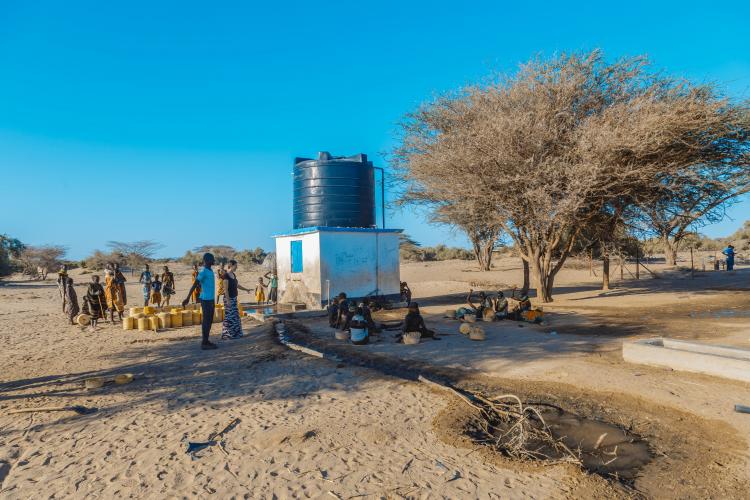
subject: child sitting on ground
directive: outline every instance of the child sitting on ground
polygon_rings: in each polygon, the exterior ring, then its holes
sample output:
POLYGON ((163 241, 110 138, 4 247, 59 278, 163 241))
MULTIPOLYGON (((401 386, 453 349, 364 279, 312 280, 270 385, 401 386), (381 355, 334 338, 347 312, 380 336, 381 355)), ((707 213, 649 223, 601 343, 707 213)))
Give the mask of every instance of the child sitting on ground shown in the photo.
POLYGON ((439 340, 434 330, 427 329, 423 318, 420 313, 418 303, 413 302, 408 305, 408 312, 405 316, 401 334, 397 335, 397 342, 403 342, 403 334, 409 332, 420 332, 421 338, 431 338, 435 340, 439 340))

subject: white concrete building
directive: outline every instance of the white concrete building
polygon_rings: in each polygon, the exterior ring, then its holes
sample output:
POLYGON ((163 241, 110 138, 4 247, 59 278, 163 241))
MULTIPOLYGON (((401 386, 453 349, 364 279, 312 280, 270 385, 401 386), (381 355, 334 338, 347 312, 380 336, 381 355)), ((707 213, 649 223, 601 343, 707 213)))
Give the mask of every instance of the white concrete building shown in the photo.
POLYGON ((304 303, 310 308, 321 308, 326 306, 329 299, 344 291, 351 298, 362 298, 368 296, 383 296, 390 300, 400 300, 399 244, 401 229, 310 227, 275 236, 279 294, 279 303, 304 303))

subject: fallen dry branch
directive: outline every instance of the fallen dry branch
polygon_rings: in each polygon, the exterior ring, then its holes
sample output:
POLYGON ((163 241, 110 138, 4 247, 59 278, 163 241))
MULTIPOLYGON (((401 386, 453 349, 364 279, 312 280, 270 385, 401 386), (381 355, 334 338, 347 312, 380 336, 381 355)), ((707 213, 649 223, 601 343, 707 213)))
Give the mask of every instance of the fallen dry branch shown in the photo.
POLYGON ((459 391, 453 388, 427 379, 419 375, 418 380, 433 388, 452 394, 475 410, 478 414, 476 420, 480 432, 474 437, 477 442, 489 445, 505 455, 515 459, 532 460, 540 460, 548 464, 560 463, 564 462, 569 463, 581 464, 580 454, 573 451, 559 439, 554 437, 541 414, 535 407, 525 404, 518 396, 510 394, 488 397, 467 391, 459 391))

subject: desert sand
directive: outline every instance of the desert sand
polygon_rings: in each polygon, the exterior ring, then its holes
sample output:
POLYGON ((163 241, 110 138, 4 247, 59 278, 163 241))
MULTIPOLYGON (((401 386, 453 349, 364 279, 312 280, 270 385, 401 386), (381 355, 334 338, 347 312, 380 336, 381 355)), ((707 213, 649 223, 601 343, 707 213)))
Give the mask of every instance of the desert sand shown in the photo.
MULTIPOLYGON (((659 335, 750 347, 750 300, 746 297, 750 269, 742 266, 734 273, 669 271, 658 264, 648 265, 662 277, 619 280, 619 272, 613 272, 612 290, 603 293, 586 265, 573 263, 559 275, 554 303, 544 305, 545 323, 537 326, 503 322, 487 325, 488 341, 478 344, 456 334, 457 324, 442 317, 445 311, 460 305, 468 288, 494 290, 520 284, 520 268, 516 259, 499 259, 492 272, 477 272, 469 261, 402 264, 402 279, 409 282, 429 324, 444 338, 410 347, 394 343, 383 334, 381 341, 361 348, 335 343, 321 319, 296 320, 319 342, 355 356, 383 356, 409 363, 428 363, 462 373, 462 384, 508 389, 529 397, 546 398, 576 412, 631 428, 650 443, 655 456, 630 489, 568 464, 548 466, 506 459, 469 441, 460 431, 465 410, 453 399, 422 384, 350 363, 313 358, 286 348, 275 340, 271 326, 244 318, 245 339, 221 342, 217 351, 199 350, 199 326, 158 332, 123 331, 120 324, 103 324, 95 331, 65 324, 54 281, 29 281, 17 275, 0 282, 0 363, 0 496, 4 498, 184 498, 216 496, 220 498, 603 498, 640 494, 652 498, 743 498, 750 484, 747 446, 750 416, 733 412, 734 403, 750 404, 750 385, 718 378, 627 364, 619 354, 622 340, 659 335), (71 412, 7 415, 11 409, 75 404, 99 408, 95 414, 78 416, 71 412), (87 391, 82 384, 87 377, 134 373, 135 382, 87 391), (240 421, 223 436, 222 446, 211 446, 191 456, 186 453, 187 441, 203 442, 235 419, 240 421)), ((173 263, 180 299, 190 285, 188 269, 173 263)), ((140 292, 134 275, 128 285, 129 305, 140 305, 140 292)), ((250 286, 261 271, 241 268, 240 283, 250 286)), ((80 298, 90 275, 72 271, 80 298)), ((215 324, 211 336, 217 340, 221 325, 215 324)))

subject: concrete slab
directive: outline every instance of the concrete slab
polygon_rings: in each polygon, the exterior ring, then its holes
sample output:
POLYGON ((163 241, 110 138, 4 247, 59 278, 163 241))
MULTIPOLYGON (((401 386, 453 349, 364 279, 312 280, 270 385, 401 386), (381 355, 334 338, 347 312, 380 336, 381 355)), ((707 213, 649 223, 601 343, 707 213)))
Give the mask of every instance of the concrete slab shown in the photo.
POLYGON ((676 370, 707 374, 746 382, 750 382, 750 350, 733 347, 692 342, 658 337, 623 343, 623 359, 627 362, 670 368, 676 370))

